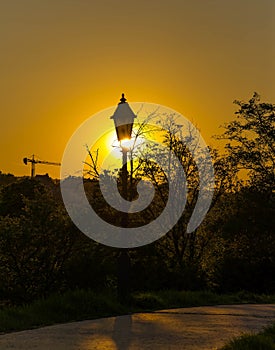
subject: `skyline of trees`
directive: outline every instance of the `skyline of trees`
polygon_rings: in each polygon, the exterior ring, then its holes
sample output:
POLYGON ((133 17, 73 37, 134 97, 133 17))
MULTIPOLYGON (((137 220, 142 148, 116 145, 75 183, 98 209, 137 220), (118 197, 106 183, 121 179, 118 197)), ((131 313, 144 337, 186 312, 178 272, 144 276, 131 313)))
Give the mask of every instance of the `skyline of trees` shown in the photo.
MULTIPOLYGON (((224 125, 224 132, 217 138, 226 142, 223 152, 210 148, 215 172, 215 189, 212 204, 202 224, 192 233, 186 233, 186 227, 198 196, 199 180, 196 164, 185 144, 178 140, 170 130, 177 126, 168 118, 164 121, 171 124, 164 136, 164 142, 177 156, 185 170, 189 191, 185 210, 179 221, 164 237, 149 245, 129 250, 132 267, 132 290, 161 289, 209 289, 221 292, 244 290, 260 292, 274 292, 275 253, 274 218, 275 211, 274 190, 275 153, 275 105, 261 102, 259 95, 255 93, 248 102, 235 101, 239 108, 233 121, 224 125), (246 170, 247 182, 241 174, 242 170, 246 170)), ((115 290, 117 286, 116 268, 114 262, 118 250, 94 242, 81 233, 72 223, 65 210, 60 194, 58 183, 50 180, 43 184, 39 179, 18 178, 0 173, 1 188, 0 199, 0 299, 9 299, 13 302, 23 302, 57 291, 76 288, 109 289, 115 290)), ((168 156, 151 147, 150 152, 130 167, 128 184, 134 199, 136 195, 135 189, 137 182, 143 177, 152 181, 155 188, 155 196, 151 204, 143 211, 129 217, 129 225, 136 226, 149 222, 159 215, 165 206, 169 189, 167 176, 159 166, 150 160, 149 153, 156 153, 163 157, 168 156)), ((119 212, 108 207, 100 193, 98 178, 94 177, 85 181, 86 193, 99 215, 113 224, 118 225, 119 212)), ((169 176, 173 176, 173 163, 169 164, 169 176)), ((119 170, 116 174, 120 188, 120 175, 119 170)), ((105 176, 115 176, 106 172, 105 176)))

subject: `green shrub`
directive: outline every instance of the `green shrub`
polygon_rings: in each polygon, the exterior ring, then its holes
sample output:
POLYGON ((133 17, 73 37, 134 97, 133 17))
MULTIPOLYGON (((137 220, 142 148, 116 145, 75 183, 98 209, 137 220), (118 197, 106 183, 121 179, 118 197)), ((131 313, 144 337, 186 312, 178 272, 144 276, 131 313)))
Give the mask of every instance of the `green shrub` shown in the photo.
POLYGON ((234 339, 228 344, 223 347, 222 350, 275 350, 275 323, 272 327, 268 327, 262 332, 258 334, 254 335, 244 335, 240 337, 234 339))

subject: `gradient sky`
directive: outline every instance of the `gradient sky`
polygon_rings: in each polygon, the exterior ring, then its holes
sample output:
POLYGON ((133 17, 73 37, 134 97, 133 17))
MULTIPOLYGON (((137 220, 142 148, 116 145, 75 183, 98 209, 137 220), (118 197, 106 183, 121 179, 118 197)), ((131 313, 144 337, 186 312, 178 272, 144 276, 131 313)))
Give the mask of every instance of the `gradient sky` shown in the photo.
MULTIPOLYGON (((209 137, 218 132, 219 125, 232 119, 235 108, 232 101, 236 99, 249 99, 256 90, 265 101, 275 102, 275 23, 275 0, 168 0, 140 0, 136 1, 94 0, 0 0, 0 68, 1 72, 0 97, 1 122, 0 153, 0 170, 18 175, 29 175, 31 169, 23 164, 22 158, 34 154, 43 160, 60 161, 67 142, 74 130, 91 115, 118 102, 121 93, 125 92, 128 101, 143 101, 163 104, 180 112, 198 125, 207 142, 212 142, 209 137)), ((54 177, 59 177, 59 167, 37 166, 37 173, 48 173, 54 177)))

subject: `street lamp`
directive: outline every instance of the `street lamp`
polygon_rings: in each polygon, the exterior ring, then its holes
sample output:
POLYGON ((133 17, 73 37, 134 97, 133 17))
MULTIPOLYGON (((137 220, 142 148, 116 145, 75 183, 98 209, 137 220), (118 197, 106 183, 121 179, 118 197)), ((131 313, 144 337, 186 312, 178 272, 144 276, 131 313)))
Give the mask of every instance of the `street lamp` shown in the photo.
MULTIPOLYGON (((127 199, 128 201, 127 180, 128 175, 127 170, 127 156, 128 148, 123 145, 123 141, 131 139, 132 131, 135 115, 130 107, 126 101, 123 93, 122 96, 113 116, 109 117, 114 120, 116 130, 117 138, 120 143, 121 148, 122 152, 122 195, 126 201, 127 199)), ((129 298, 129 282, 130 264, 130 260, 129 255, 127 249, 122 249, 119 255, 118 260, 118 296, 121 302, 126 302, 129 298)), ((121 223, 122 227, 127 227, 128 221, 128 213, 123 212, 121 218, 121 223)))
MULTIPOLYGON (((128 148, 124 145, 124 141, 131 140, 132 131, 135 115, 129 105, 126 101, 124 94, 122 96, 113 116, 109 117, 114 120, 115 127, 118 141, 120 142, 122 153, 122 193, 123 197, 127 200, 127 157, 128 148)), ((124 227, 125 226, 123 221, 122 223, 124 227)))

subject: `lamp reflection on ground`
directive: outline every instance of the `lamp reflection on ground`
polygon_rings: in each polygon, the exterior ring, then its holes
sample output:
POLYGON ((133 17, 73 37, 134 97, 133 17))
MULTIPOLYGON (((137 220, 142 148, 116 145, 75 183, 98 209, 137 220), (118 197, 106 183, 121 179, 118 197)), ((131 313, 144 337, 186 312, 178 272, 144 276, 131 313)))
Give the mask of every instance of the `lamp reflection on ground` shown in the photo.
POLYGON ((132 327, 132 316, 130 315, 126 315, 124 316, 119 316, 115 318, 113 333, 112 337, 116 345, 117 349, 118 350, 128 350, 131 343, 132 327))

